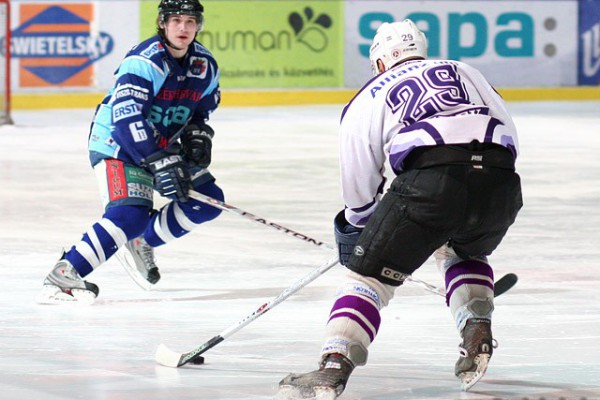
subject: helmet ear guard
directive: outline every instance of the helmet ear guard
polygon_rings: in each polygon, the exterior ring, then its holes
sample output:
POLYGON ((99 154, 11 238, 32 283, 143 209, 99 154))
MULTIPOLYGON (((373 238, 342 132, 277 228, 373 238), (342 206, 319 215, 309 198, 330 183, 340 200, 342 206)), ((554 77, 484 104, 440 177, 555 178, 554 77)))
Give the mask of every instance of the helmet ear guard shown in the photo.
POLYGON ((370 58, 373 74, 376 75, 389 69, 395 65, 408 60, 415 59, 427 59, 427 40, 423 32, 418 29, 412 20, 406 19, 400 22, 388 23, 381 24, 374 37, 373 42, 370 48, 370 58), (382 71, 378 63, 378 59, 383 65, 384 69, 382 71))

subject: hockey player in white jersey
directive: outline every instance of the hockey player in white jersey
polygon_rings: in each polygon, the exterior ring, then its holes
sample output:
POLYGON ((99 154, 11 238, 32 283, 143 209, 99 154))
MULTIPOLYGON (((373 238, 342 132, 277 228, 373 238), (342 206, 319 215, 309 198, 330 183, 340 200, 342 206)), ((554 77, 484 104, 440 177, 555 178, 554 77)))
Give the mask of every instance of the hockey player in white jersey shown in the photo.
POLYGON ((501 97, 476 69, 464 63, 450 60, 427 60, 427 42, 425 36, 411 20, 381 24, 370 47, 370 58, 375 77, 366 84, 343 110, 340 129, 340 159, 342 196, 346 207, 334 218, 334 229, 341 263, 349 269, 346 281, 340 286, 328 320, 318 370, 302 374, 290 374, 280 382, 280 398, 335 398, 343 392, 354 367, 366 365, 369 346, 376 337, 381 321, 380 309, 388 305, 398 287, 431 256, 435 256, 446 283, 446 301, 462 340, 455 373, 466 391, 484 375, 496 344, 491 329, 494 295, 493 270, 487 258, 500 243, 522 206, 520 179, 514 168, 519 146, 516 129, 501 97), (387 164, 396 176, 384 196, 384 171, 387 164))

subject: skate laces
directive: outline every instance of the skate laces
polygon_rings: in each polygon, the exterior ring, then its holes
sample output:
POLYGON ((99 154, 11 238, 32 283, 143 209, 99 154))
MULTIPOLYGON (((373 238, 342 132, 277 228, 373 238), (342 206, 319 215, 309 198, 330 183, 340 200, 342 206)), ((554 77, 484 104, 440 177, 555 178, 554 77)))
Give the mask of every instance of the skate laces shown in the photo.
POLYGON ((156 260, 154 256, 154 251, 152 247, 142 238, 137 238, 133 240, 133 248, 134 252, 138 255, 143 264, 143 266, 146 270, 150 270, 153 268, 157 268, 156 264, 156 260))
POLYGON ((62 267, 62 273, 64 277, 70 280, 78 281, 82 280, 77 272, 73 266, 68 263, 64 263, 64 267, 62 267))
POLYGON ((141 255, 145 264, 148 269, 155 267, 156 268, 153 248, 149 245, 142 239, 140 239, 140 247, 139 245, 141 255))
POLYGON ((479 354, 492 354, 494 349, 498 347, 498 342, 492 336, 490 326, 490 321, 481 319, 473 319, 468 321, 463 331, 463 341, 458 345, 459 353, 461 358, 475 357, 479 354))
POLYGON ((328 370, 336 370, 344 374, 349 374, 353 371, 354 367, 351 361, 344 356, 336 353, 333 353, 328 355, 321 361, 319 371, 328 370))
POLYGON ((83 281, 75 269, 70 263, 65 260, 60 260, 55 267, 55 271, 57 272, 59 276, 67 280, 80 282, 83 281))

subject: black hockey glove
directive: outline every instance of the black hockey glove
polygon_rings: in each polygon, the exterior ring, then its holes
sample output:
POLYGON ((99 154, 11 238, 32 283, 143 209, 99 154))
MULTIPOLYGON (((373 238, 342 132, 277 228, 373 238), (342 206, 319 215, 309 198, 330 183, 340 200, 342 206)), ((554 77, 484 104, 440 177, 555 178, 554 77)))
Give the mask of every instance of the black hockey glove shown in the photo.
POLYGON ((191 187, 191 182, 189 173, 186 165, 182 158, 179 154, 175 154, 164 151, 160 151, 153 154, 146 159, 146 163, 150 171, 154 176, 154 188, 163 196, 175 201, 186 202, 189 198, 188 193, 191 187))
POLYGON ((363 229, 362 228, 358 228, 350 224, 346 219, 344 214, 344 210, 341 210, 336 216, 334 220, 334 231, 340 262, 342 265, 346 266, 361 233, 363 229))
POLYGON ((210 165, 211 161, 212 139, 214 136, 214 130, 209 125, 203 124, 199 126, 195 124, 191 124, 185 128, 181 138, 183 153, 186 160, 190 165, 206 168, 210 165))

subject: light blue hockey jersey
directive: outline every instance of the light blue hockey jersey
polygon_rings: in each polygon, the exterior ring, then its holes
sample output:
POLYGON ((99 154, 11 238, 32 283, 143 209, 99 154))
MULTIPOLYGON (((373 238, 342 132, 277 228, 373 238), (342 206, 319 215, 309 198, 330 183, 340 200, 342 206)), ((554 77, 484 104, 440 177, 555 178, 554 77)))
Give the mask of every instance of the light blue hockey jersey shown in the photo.
POLYGON ((97 109, 89 136, 90 162, 94 165, 103 159, 114 158, 138 165, 142 165, 148 156, 175 143, 183 128, 190 123, 202 124, 217 107, 220 101, 219 75, 218 66, 211 53, 197 41, 193 41, 185 58, 180 63, 167 51, 165 43, 159 36, 154 36, 134 47, 124 58, 115 73, 115 83, 97 109))

